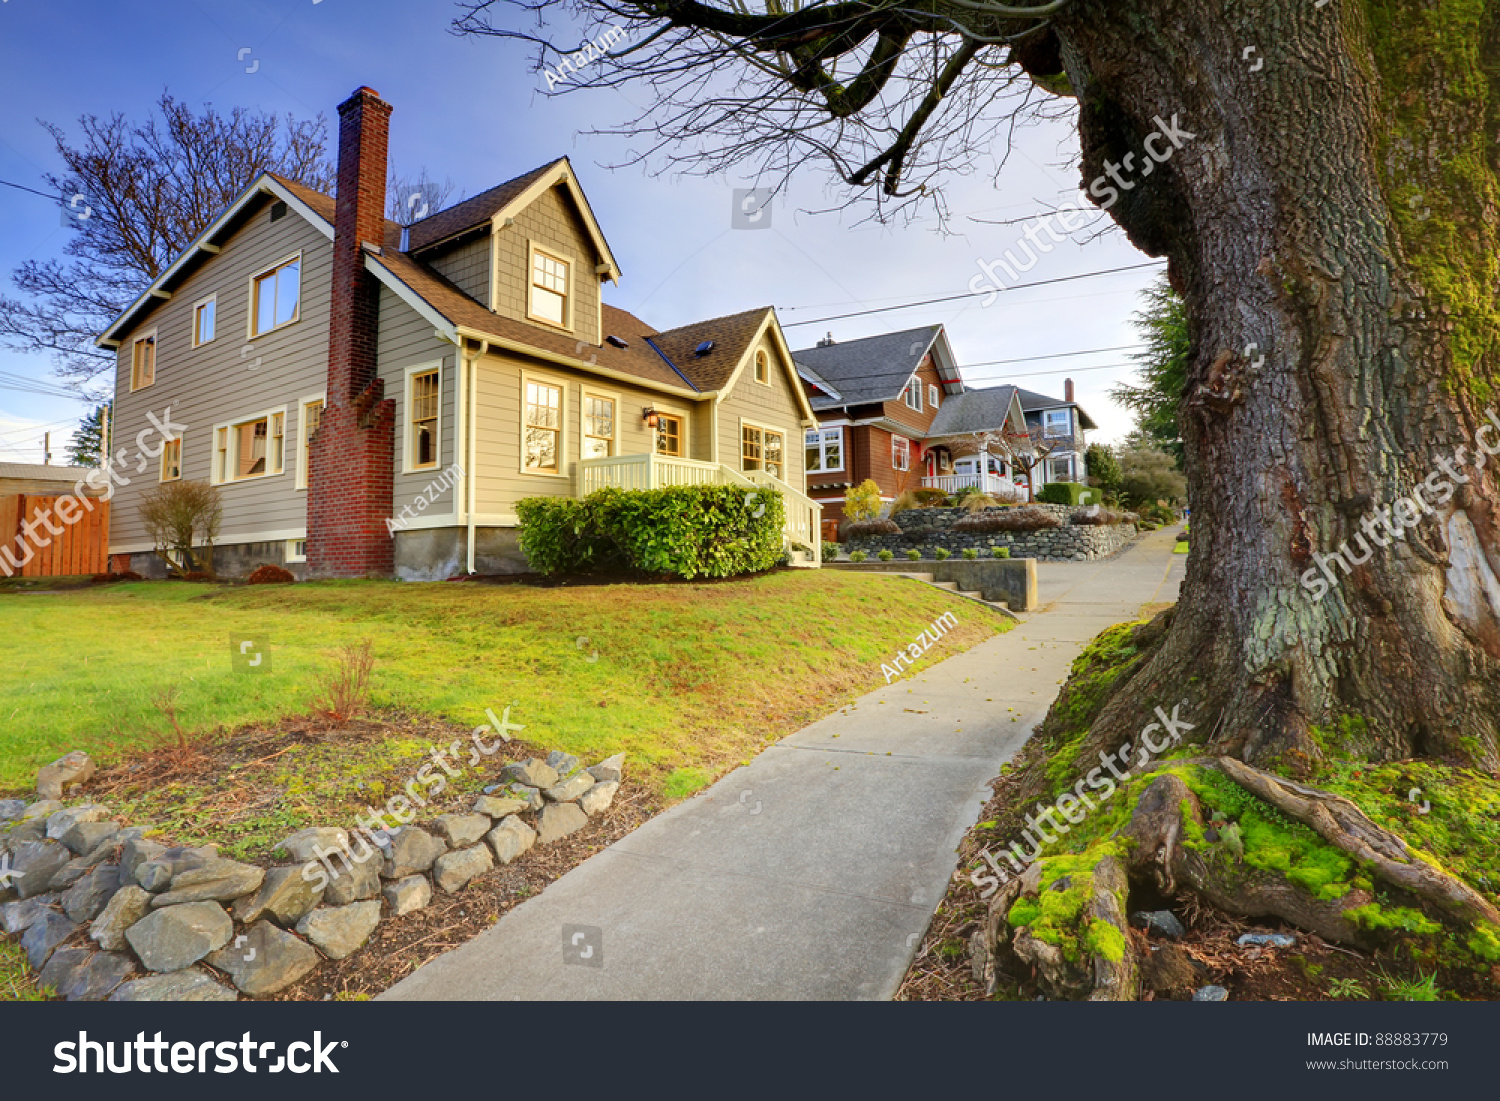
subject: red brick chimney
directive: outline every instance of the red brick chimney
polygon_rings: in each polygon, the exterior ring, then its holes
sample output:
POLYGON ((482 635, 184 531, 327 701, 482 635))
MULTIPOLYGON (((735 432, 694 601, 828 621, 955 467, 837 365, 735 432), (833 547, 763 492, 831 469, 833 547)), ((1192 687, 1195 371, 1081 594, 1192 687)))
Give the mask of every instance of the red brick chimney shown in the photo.
POLYGON ((389 576, 393 570, 393 546, 385 521, 391 516, 394 467, 394 401, 383 397, 383 381, 377 377, 377 347, 380 282, 364 268, 365 244, 380 247, 384 234, 390 105, 365 86, 339 106, 340 128, 326 405, 309 448, 308 529, 308 573, 315 577, 389 576))
POLYGON ((1072 378, 1065 379, 1064 390, 1064 397, 1066 402, 1071 403, 1075 401, 1074 383, 1072 378))

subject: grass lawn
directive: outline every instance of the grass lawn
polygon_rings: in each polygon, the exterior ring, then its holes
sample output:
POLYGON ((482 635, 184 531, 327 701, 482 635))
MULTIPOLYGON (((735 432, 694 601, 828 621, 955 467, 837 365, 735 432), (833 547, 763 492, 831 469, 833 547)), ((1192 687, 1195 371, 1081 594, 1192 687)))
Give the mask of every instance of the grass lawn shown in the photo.
POLYGON ((1002 615, 917 583, 859 572, 787 571, 723 582, 539 587, 525 584, 336 582, 254 587, 145 582, 50 592, 0 590, 0 633, 9 655, 0 672, 0 791, 31 789, 37 768, 71 749, 85 749, 103 765, 174 739, 168 719, 151 701, 163 689, 176 688, 176 721, 195 735, 222 737, 238 726, 308 713, 343 644, 369 639, 376 655, 372 704, 386 712, 439 717, 473 726, 508 705, 525 741, 595 758, 624 750, 634 770, 670 799, 690 792, 791 730, 884 682, 880 666, 943 612, 953 611, 960 622, 923 659, 928 665, 1009 628, 1002 615), (231 672, 231 638, 252 638, 270 645, 269 674, 231 672))

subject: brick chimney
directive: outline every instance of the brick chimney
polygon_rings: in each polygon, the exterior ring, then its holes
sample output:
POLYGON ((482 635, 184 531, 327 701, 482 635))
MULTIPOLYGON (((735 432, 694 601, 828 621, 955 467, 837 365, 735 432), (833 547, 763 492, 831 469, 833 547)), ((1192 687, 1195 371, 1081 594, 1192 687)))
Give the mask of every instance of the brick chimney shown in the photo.
POLYGON ((1064 397, 1066 402, 1071 403, 1075 401, 1074 381, 1069 377, 1064 384, 1064 397))
POLYGON ((383 397, 383 381, 377 377, 377 347, 380 283, 364 267, 365 244, 380 247, 384 234, 390 105, 365 86, 339 106, 340 126, 326 404, 309 448, 308 529, 308 573, 315 577, 389 576, 393 570, 393 546, 385 521, 392 515, 395 401, 383 397))

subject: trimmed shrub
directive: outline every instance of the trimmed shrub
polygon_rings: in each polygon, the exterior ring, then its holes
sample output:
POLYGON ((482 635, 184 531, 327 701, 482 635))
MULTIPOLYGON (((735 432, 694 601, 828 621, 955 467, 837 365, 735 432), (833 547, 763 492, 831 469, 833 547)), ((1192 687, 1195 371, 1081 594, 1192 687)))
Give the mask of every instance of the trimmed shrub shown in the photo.
POLYGON ((920 549, 912 548, 906 551, 906 558, 911 561, 919 561, 922 557, 920 549))
MULTIPOLYGON (((247 579, 247 583, 253 585, 283 583, 293 583, 297 580, 292 573, 276 565, 267 564, 260 567, 251 573, 247 579)), ((195 580, 194 576, 190 574, 188 580, 195 580)))
POLYGON ((1007 546, 997 546, 990 547, 993 558, 1008 559, 1011 557, 1011 548, 1007 546))
POLYGON ((975 560, 980 556, 977 548, 970 547, 962 550, 961 554, 963 559, 968 560, 975 560))
POLYGON ((951 551, 944 547, 935 547, 934 554, 934 559, 941 561, 951 557, 951 551))
POLYGON ((892 551, 888 549, 882 549, 877 554, 877 558, 882 562, 889 562, 895 557, 892 551))
POLYGON ((544 575, 584 573, 602 569, 615 569, 652 575, 671 574, 684 578, 732 576, 771 569, 783 558, 784 503, 779 493, 760 488, 752 492, 729 485, 693 485, 641 491, 601 490, 582 499, 541 497, 525 498, 515 505, 521 524, 520 544, 531 566, 544 575))
POLYGON ((1062 521, 1050 513, 1031 507, 1019 507, 1001 511, 980 513, 965 517, 954 523, 953 530, 959 532, 1031 531, 1062 526, 1062 521))
POLYGON ((1126 513, 1098 506, 1092 507, 1075 511, 1070 517, 1070 524, 1084 526, 1102 526, 1118 524, 1127 522, 1126 513))
POLYGON ((851 562, 861 563, 867 560, 868 556, 867 552, 860 550, 852 552, 848 557, 851 562))
POLYGON ((95 583, 108 583, 128 581, 141 581, 145 578, 135 571, 127 570, 119 573, 109 572, 94 575, 90 580, 95 583))
POLYGON ((855 538, 879 535, 898 535, 903 533, 893 520, 886 518, 877 518, 858 521, 850 525, 847 534, 848 538, 855 538))
POLYGON ((835 559, 840 552, 840 545, 834 542, 822 541, 822 560, 829 561, 835 559))
POLYGON ((1036 494, 1037 502, 1073 506, 1099 503, 1101 495, 1099 490, 1079 483, 1066 482, 1062 483, 1047 483, 1036 494))

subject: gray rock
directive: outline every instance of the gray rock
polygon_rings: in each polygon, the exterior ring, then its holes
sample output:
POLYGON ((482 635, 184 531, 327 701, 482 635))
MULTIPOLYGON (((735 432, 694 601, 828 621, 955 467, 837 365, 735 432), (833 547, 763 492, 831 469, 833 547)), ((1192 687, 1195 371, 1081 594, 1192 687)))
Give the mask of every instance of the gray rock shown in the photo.
POLYGON ((112 1002, 220 1002, 237 1000, 234 992, 216 982, 201 970, 193 969, 166 974, 150 976, 125 983, 108 999, 112 1002))
POLYGON ((62 836, 61 840, 71 851, 80 856, 87 856, 111 843, 119 832, 119 827, 111 821, 77 823, 62 836))
POLYGON ((138 883, 138 869, 146 862, 157 858, 166 852, 167 847, 160 843, 137 835, 126 838, 122 847, 120 860, 122 880, 128 883, 138 883))
POLYGON ((59 800, 71 786, 84 784, 95 775, 96 767, 91 757, 83 751, 72 751, 38 771, 37 790, 44 799, 59 800))
POLYGON ((426 877, 421 875, 414 875, 387 884, 383 889, 384 898, 390 906, 393 916, 401 916, 424 908, 431 902, 432 888, 426 877))
POLYGON ((45 820, 58 811, 65 809, 65 805, 58 799, 44 798, 28 805, 22 816, 22 820, 43 819, 45 827, 45 820))
POLYGON ((138 865, 135 874, 136 882, 145 889, 154 893, 165 890, 176 876, 184 872, 203 868, 218 859, 216 844, 197 848, 175 847, 164 849, 160 854, 138 865))
POLYGON ((447 850, 446 844, 440 839, 419 828, 407 826, 394 831, 390 835, 391 843, 381 873, 384 879, 397 879, 428 871, 435 860, 447 850))
POLYGON ((134 961, 124 953, 96 952, 82 948, 65 948, 55 951, 38 978, 38 984, 49 988, 69 1001, 103 1001, 136 970, 134 961))
POLYGON ((555 785, 559 779, 557 771, 540 759, 532 758, 525 761, 508 764, 502 771, 502 775, 505 779, 515 781, 533 788, 544 789, 555 785))
POLYGON ((588 774, 584 772, 580 772, 544 790, 543 794, 547 799, 557 803, 569 803, 575 801, 595 784, 595 780, 588 774))
POLYGON ((329 827, 312 827, 297 832, 284 839, 278 847, 287 851, 293 859, 302 862, 320 859, 320 855, 328 855, 338 850, 347 850, 349 843, 348 832, 342 829, 329 827))
POLYGON ((147 969, 156 972, 170 972, 184 969, 228 943, 233 934, 233 922, 221 906, 212 901, 199 901, 155 910, 127 930, 125 935, 127 942, 147 969))
POLYGON ((208 957, 208 963, 229 975, 239 991, 253 997, 274 994, 294 984, 319 965, 318 953, 303 941, 267 921, 260 921, 252 926, 232 944, 217 951, 208 957))
POLYGON ((621 780, 625 755, 622 753, 611 756, 598 764, 587 769, 588 773, 601 783, 610 782, 617 782, 621 780))
POLYGON ((13 824, 5 833, 3 840, 4 851, 14 852, 25 842, 45 839, 46 818, 28 818, 13 824))
POLYGON ((1192 1000, 1196 1002, 1220 1002, 1228 1000, 1228 991, 1220 985, 1205 985, 1194 992, 1192 1000))
POLYGON ((0 799, 0 822, 10 822, 20 820, 26 811, 26 804, 23 800, 13 799, 0 799))
POLYGON ((291 867, 274 868, 267 872, 261 886, 253 895, 242 898, 233 906, 233 916, 239 922, 246 925, 252 924, 267 916, 282 926, 293 926, 310 912, 322 901, 325 892, 316 875, 311 881, 302 876, 303 864, 291 867))
POLYGON ((548 754, 547 763, 552 768, 562 777, 568 776, 580 767, 581 761, 575 756, 559 750, 553 750, 548 754))
POLYGON ((109 818, 109 811, 107 807, 97 804, 86 804, 75 807, 59 810, 48 817, 46 835, 49 839, 60 840, 76 825, 82 823, 97 823, 109 818))
POLYGON ((44 893, 49 887, 52 879, 72 858, 70 851, 58 841, 42 839, 24 842, 16 851, 11 860, 11 870, 16 873, 9 888, 0 889, 0 898, 7 898, 10 894, 23 899, 44 893))
POLYGON ((203 901, 229 901, 255 892, 264 881, 265 871, 259 867, 223 858, 217 858, 201 867, 182 871, 173 876, 169 889, 154 900, 153 907, 158 908, 203 901))
POLYGON ((27 899, 10 902, 0 906, 0 930, 9 935, 13 936, 24 933, 57 898, 50 895, 43 895, 27 899))
POLYGON ((331 959, 340 960, 349 956, 365 943, 380 920, 381 904, 377 899, 335 908, 321 908, 312 912, 298 924, 297 931, 310 940, 331 959))
POLYGON ((1285 934, 1245 933, 1238 937, 1236 943, 1241 946, 1266 946, 1280 948, 1289 948, 1296 945, 1297 940, 1296 936, 1285 934))
POLYGON ((79 857, 71 860, 60 869, 49 882, 48 890, 64 892, 71 888, 91 870, 87 859, 79 857))
POLYGON ((537 837, 537 832, 515 815, 505 819, 486 836, 486 840, 498 860, 502 865, 506 865, 533 846, 537 837))
POLYGON ((109 900, 103 911, 93 920, 90 930, 90 936, 102 949, 112 952, 121 952, 127 949, 126 931, 149 913, 152 895, 136 885, 127 885, 120 888, 109 900))
POLYGON ((488 795, 482 795, 476 801, 473 808, 475 812, 497 821, 515 813, 530 809, 530 799, 525 799, 488 795))
POLYGON ((57 911, 49 909, 39 915, 27 929, 21 940, 21 947, 27 954, 29 963, 34 970, 40 970, 54 950, 79 927, 57 911))
POLYGON ((466 886, 470 881, 488 871, 495 865, 489 848, 481 844, 472 847, 445 854, 434 862, 432 873, 433 881, 438 888, 448 893, 454 893, 466 886))
POLYGON ((1135 911, 1130 916, 1130 921, 1135 927, 1158 933, 1172 939, 1178 939, 1186 934, 1186 929, 1178 918, 1170 911, 1161 910, 1157 911, 1135 911))
MULTIPOLYGON (((452 848, 459 849, 474 845, 480 841, 492 825, 489 816, 483 813, 471 814, 444 814, 435 819, 434 824, 452 848)), ((480 802, 492 797, 482 796, 480 802)))
POLYGON ((323 899, 324 905, 341 906, 354 902, 379 897, 381 886, 381 873, 384 861, 381 851, 364 842, 354 856, 368 854, 368 860, 352 860, 344 864, 335 863, 334 868, 338 874, 330 880, 323 899))
POLYGON ((118 865, 99 865, 87 873, 61 898, 64 911, 71 920, 81 923, 91 921, 103 911, 110 900, 120 889, 120 873, 118 865))
POLYGON ((519 783, 511 783, 501 793, 503 797, 523 801, 526 809, 537 813, 547 804, 540 789, 532 787, 519 783))
POLYGON ((592 817, 601 813, 609 808, 619 787, 619 783, 614 781, 596 783, 578 799, 577 804, 585 813, 592 817))
POLYGON ((538 826, 538 841, 544 845, 560 839, 588 825, 588 816, 573 803, 554 803, 545 807, 541 813, 538 826))

